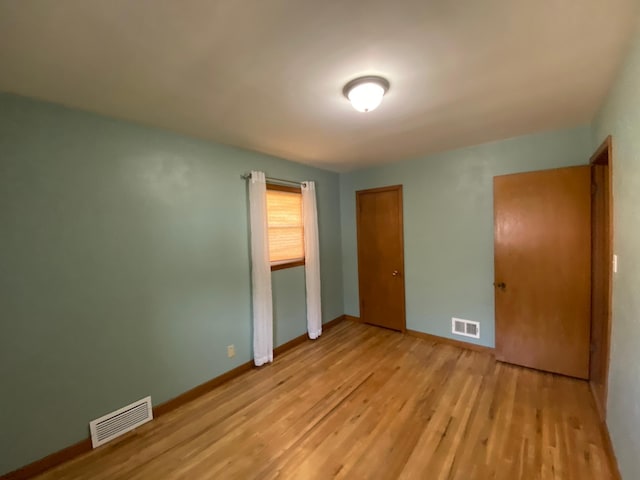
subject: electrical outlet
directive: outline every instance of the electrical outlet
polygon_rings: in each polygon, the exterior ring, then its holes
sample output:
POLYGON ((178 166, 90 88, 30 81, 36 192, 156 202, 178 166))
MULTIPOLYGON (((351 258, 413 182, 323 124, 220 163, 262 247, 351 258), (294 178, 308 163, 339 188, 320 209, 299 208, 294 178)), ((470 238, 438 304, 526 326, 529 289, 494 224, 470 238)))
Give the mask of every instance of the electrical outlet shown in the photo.
POLYGON ((227 348, 227 356, 230 358, 235 356, 235 346, 233 345, 228 345, 227 348))

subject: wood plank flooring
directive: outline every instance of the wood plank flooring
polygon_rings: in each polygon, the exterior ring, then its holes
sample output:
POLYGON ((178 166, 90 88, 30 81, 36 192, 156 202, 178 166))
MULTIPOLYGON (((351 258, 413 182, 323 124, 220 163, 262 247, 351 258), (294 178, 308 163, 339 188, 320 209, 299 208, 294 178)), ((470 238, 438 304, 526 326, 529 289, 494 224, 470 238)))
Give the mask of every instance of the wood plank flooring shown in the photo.
POLYGON ((362 324, 343 322, 314 342, 307 342, 278 357, 274 364, 251 371, 225 385, 107 445, 41 475, 39 479, 336 479, 505 479, 555 479, 606 480, 612 478, 599 429, 598 418, 585 382, 496 362, 490 354, 464 350, 362 324))

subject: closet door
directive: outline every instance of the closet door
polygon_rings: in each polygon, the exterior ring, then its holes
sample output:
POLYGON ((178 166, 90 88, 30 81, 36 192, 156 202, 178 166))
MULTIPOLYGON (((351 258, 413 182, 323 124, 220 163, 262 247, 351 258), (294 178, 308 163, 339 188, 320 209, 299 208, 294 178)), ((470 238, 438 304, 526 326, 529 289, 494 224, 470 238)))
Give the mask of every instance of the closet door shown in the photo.
POLYGON ((402 204, 402 186, 392 186, 356 192, 360 310, 361 320, 367 323, 405 332, 405 303, 402 204))

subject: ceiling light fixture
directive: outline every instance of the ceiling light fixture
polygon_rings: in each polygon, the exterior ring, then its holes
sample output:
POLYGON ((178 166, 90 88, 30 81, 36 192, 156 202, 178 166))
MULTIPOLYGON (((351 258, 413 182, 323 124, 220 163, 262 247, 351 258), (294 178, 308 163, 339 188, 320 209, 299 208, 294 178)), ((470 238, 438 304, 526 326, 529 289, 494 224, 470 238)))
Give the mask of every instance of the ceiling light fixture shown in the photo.
POLYGON ((377 76, 364 76, 352 80, 345 85, 343 89, 343 93, 357 111, 364 112, 369 112, 376 109, 382 101, 383 97, 388 90, 390 86, 389 82, 384 78, 377 76))

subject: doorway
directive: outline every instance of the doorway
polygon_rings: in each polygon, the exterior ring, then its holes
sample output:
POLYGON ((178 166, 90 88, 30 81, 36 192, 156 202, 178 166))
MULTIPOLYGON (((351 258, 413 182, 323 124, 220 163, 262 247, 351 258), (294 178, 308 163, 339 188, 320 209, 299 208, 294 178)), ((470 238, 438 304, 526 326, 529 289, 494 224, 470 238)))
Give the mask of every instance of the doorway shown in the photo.
POLYGON ((358 264, 360 311, 361 321, 374 325, 406 332, 405 305, 403 220, 402 185, 356 191, 356 197, 358 264))
POLYGON ((591 200, 592 216, 592 255, 591 328, 590 386, 601 418, 605 420, 608 385, 609 359, 610 355, 612 282, 613 268, 613 229, 612 225, 613 213, 612 180, 611 170, 612 156, 612 139, 609 135, 590 159, 591 166, 592 196, 591 200))

